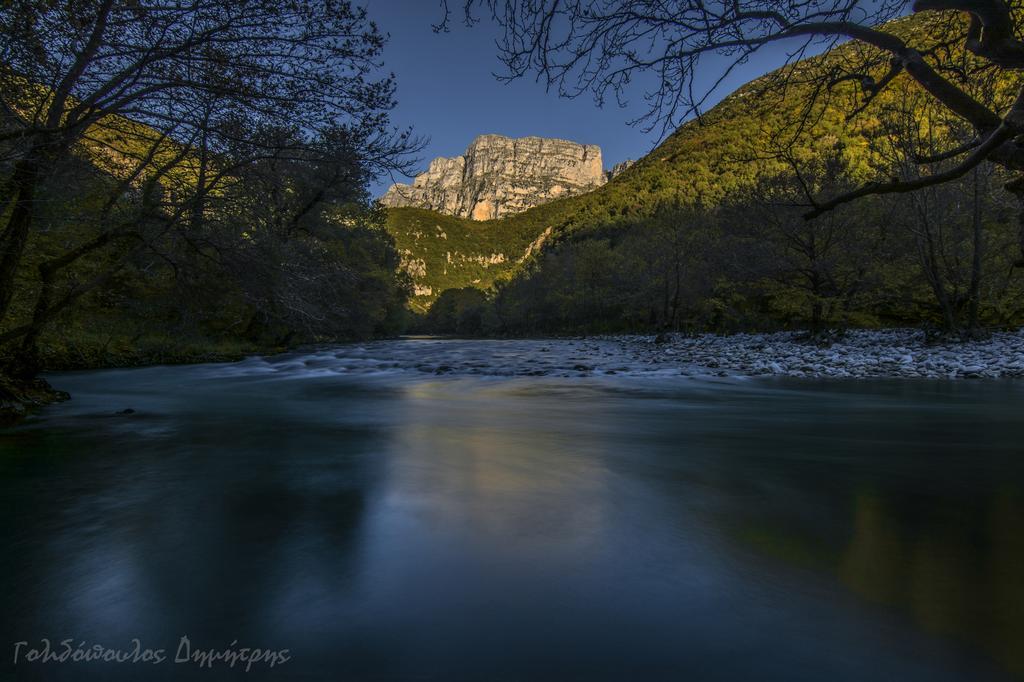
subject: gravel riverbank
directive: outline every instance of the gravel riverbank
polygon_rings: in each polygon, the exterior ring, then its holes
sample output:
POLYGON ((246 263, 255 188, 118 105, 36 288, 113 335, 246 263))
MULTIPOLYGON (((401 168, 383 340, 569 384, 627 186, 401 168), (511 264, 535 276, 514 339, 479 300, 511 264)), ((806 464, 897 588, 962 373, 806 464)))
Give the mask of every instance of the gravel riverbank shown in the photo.
POLYGON ((629 337, 637 352, 659 362, 672 358, 719 375, 760 376, 894 378, 993 378, 1024 377, 1024 330, 994 333, 988 340, 965 343, 952 342, 929 344, 920 330, 851 331, 827 347, 812 344, 791 333, 757 334, 740 334, 729 336, 703 335, 695 337, 671 335, 658 345, 649 337, 629 337))
POLYGON ((927 343, 921 330, 850 331, 827 346, 813 343, 793 333, 682 336, 621 335, 578 338, 485 340, 421 338, 320 347, 273 357, 252 357, 240 363, 223 365, 219 371, 229 374, 287 373, 297 376, 343 374, 481 376, 596 377, 617 375, 640 377, 747 377, 772 376, 842 378, 916 378, 947 379, 1024 378, 1024 331, 994 333, 988 340, 965 343, 927 343))

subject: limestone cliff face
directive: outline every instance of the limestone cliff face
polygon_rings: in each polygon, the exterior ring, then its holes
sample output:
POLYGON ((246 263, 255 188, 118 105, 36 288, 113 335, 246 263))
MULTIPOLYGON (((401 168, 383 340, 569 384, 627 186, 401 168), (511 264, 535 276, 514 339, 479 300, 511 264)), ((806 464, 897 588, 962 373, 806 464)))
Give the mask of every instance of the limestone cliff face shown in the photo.
POLYGON ((381 199, 389 207, 409 206, 431 209, 445 214, 484 220, 505 217, 561 197, 576 195, 595 189, 605 183, 608 177, 603 168, 600 147, 561 140, 532 137, 513 139, 498 135, 482 135, 473 140, 463 157, 434 159, 427 171, 416 177, 411 185, 394 184, 381 199))

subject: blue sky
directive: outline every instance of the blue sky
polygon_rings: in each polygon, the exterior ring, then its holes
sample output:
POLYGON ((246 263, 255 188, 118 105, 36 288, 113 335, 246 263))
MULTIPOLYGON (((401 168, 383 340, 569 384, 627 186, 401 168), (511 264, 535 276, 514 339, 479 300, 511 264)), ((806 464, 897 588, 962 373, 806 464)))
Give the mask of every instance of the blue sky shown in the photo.
MULTIPOLYGON (((493 74, 502 70, 495 44, 499 29, 486 21, 467 29, 454 14, 450 33, 435 34, 430 27, 442 17, 438 0, 363 0, 372 19, 391 37, 384 53, 385 70, 396 73, 399 105, 391 118, 400 127, 413 126, 416 133, 431 139, 421 156, 423 168, 434 157, 460 155, 477 134, 494 133, 515 137, 533 135, 566 139, 601 146, 605 168, 626 159, 639 159, 656 144, 656 135, 627 124, 646 112, 641 89, 633 90, 628 108, 621 108, 611 101, 599 110, 589 94, 573 99, 560 98, 531 79, 521 79, 508 84, 497 81, 493 74)), ((739 69, 717 95, 721 97, 740 85, 778 65, 785 55, 781 49, 739 69)), ((392 183, 390 178, 382 178, 370 188, 377 197, 392 183)), ((707 79, 718 77, 717 70, 710 66, 707 79)), ((451 4, 458 11, 459 0, 451 4)))

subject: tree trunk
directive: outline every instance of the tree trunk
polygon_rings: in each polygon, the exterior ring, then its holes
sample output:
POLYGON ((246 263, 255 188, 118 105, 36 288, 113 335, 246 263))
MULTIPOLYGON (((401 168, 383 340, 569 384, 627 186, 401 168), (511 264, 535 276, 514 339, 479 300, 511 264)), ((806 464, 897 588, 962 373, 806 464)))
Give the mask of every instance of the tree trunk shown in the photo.
POLYGON ((980 181, 979 171, 975 168, 974 175, 972 228, 973 226, 972 263, 971 278, 970 282, 967 333, 972 338, 976 338, 980 333, 979 311, 982 268, 983 238, 980 181))
POLYGON ((943 280, 938 264, 933 260, 928 260, 925 266, 927 278, 937 302, 943 321, 943 331, 948 334, 952 334, 958 332, 956 316, 953 306, 943 280))
POLYGON ((811 334, 813 338, 818 338, 822 331, 822 277, 819 267, 819 263, 816 234, 816 225, 810 221, 807 225, 808 232, 808 256, 811 271, 810 282, 812 299, 811 312, 811 334))
POLYGON ((663 270, 662 281, 663 279, 663 286, 662 291, 663 295, 660 327, 666 328, 671 324, 670 307, 670 285, 668 273, 663 270))
POLYGON ((1020 257, 1014 264, 1015 267, 1024 268, 1024 176, 1023 174, 1005 185, 1005 189, 1016 197, 1018 201, 1018 237, 1020 257))
POLYGON ((23 256, 34 218, 34 208, 36 187, 39 175, 38 163, 31 156, 18 162, 14 170, 11 181, 13 204, 6 227, 0 240, 0 324, 6 319, 14 294, 15 277, 23 256))
POLYGON ((678 254, 675 259, 674 276, 674 285, 671 303, 671 319, 670 323, 671 327, 674 331, 679 331, 679 313, 681 302, 681 269, 678 254))
POLYGON ((39 267, 41 286, 33 311, 33 316, 27 331, 23 337, 14 362, 15 375, 24 378, 31 378, 36 376, 41 369, 41 363, 39 358, 38 343, 39 337, 49 317, 53 288, 53 281, 57 270, 47 263, 39 267))
POLYGON ((817 338, 823 331, 823 306, 816 293, 812 306, 811 331, 813 337, 817 338))
POLYGON ((57 258, 42 263, 38 269, 40 286, 34 306, 32 318, 29 323, 5 332, 0 338, 0 343, 16 340, 20 335, 21 341, 17 352, 5 370, 9 375, 22 379, 32 379, 41 369, 38 351, 38 339, 49 321, 59 312, 85 294, 101 286, 119 269, 120 265, 113 266, 86 283, 82 284, 61 299, 54 302, 54 283, 58 272, 72 265, 82 258, 120 239, 140 239, 137 233, 126 231, 111 231, 102 234, 57 258))
POLYGON ((959 332, 956 313, 947 291, 939 253, 935 243, 936 237, 933 233, 929 209, 915 200, 919 227, 917 242, 919 254, 919 260, 925 276, 933 292, 943 320, 943 330, 945 334, 951 334, 959 332))

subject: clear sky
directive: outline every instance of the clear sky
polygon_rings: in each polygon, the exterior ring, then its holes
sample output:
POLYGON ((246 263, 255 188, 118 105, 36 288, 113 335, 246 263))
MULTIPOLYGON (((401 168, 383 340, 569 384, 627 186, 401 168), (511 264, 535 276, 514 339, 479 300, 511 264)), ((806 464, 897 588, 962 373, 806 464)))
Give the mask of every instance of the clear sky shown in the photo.
MULTIPOLYGON (((390 38, 384 52, 385 69, 396 73, 398 107, 393 113, 393 122, 401 127, 413 126, 416 133, 431 139, 421 156, 423 169, 434 157, 460 155, 477 134, 494 133, 515 137, 534 135, 600 145, 606 170, 619 161, 642 158, 656 143, 656 135, 627 124, 646 112, 641 89, 633 90, 628 108, 619 108, 613 101, 598 109, 589 93, 572 100, 561 98, 530 78, 502 84, 493 75, 502 69, 495 43, 499 29, 487 21, 468 28, 461 23, 459 0, 450 3, 454 9, 450 32, 435 34, 431 28, 442 16, 438 0, 363 0, 371 17, 390 38)), ((761 59, 741 67, 718 94, 719 98, 749 80, 780 64, 785 54, 779 49, 761 59)), ((384 177, 371 188, 374 196, 379 196, 392 182, 384 177)), ((708 78, 718 77, 718 71, 710 64, 708 78)))

